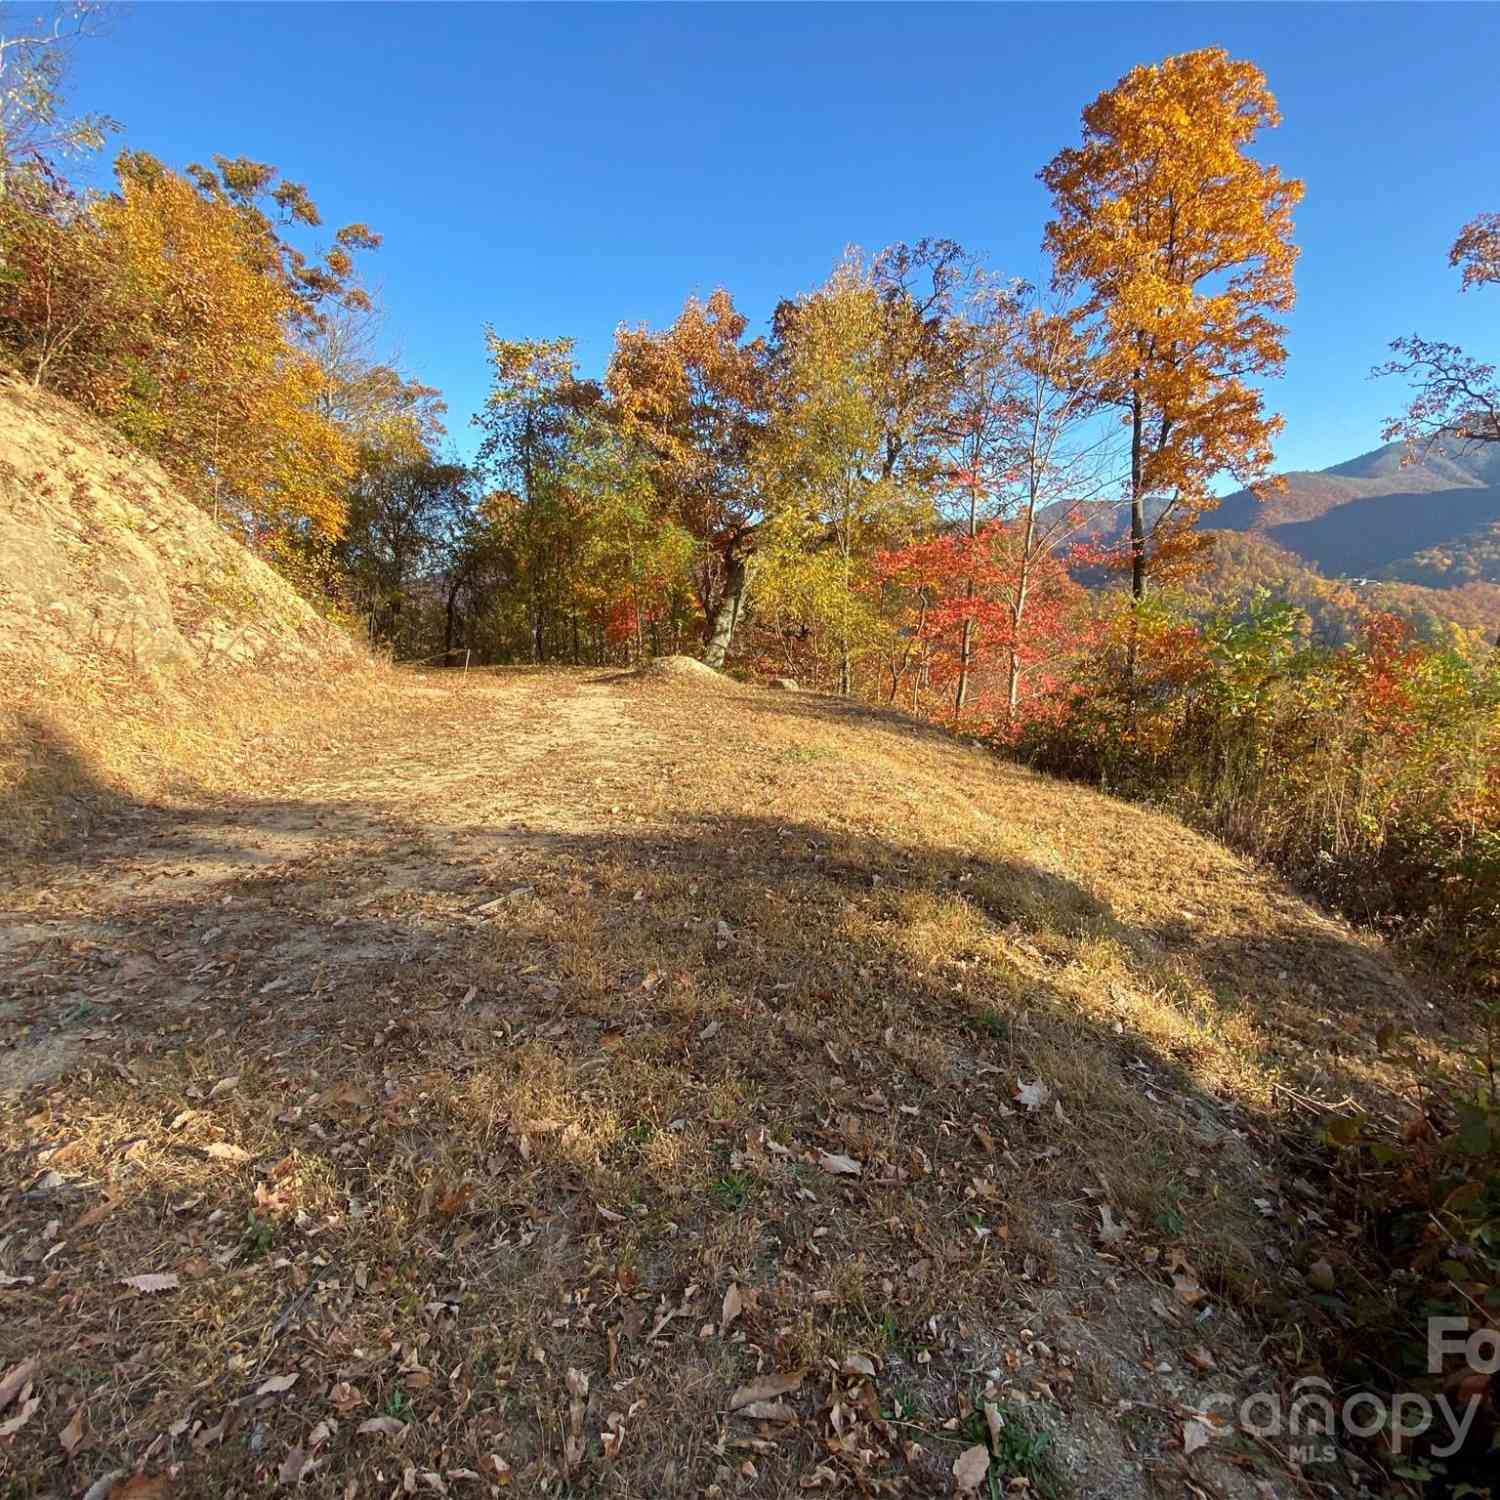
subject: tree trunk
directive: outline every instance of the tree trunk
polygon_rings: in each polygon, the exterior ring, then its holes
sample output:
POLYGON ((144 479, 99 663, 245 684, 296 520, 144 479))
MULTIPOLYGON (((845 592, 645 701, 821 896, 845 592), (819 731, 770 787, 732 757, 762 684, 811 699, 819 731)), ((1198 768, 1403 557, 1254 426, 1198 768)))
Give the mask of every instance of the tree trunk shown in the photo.
POLYGON ((969 604, 969 612, 965 618, 960 647, 960 659, 954 709, 955 725, 959 722, 967 700, 970 674, 974 633, 973 602, 976 592, 972 551, 977 532, 977 473, 970 487, 968 525, 968 535, 971 551, 965 597, 969 604))
POLYGON ((1143 415, 1138 396, 1133 403, 1132 417, 1131 464, 1131 534, 1132 596, 1137 603, 1144 597, 1146 577, 1146 543, 1142 461, 1143 415))
POLYGON ((1132 402, 1131 472, 1131 532, 1132 612, 1127 660, 1128 706, 1130 725, 1134 727, 1136 716, 1136 683, 1139 639, 1139 608, 1145 594, 1146 574, 1145 523, 1142 462, 1143 416, 1140 398, 1137 393, 1132 402))
POLYGON ((722 668, 731 646, 748 580, 750 557, 731 551, 725 558, 725 580, 717 602, 707 621, 707 639, 704 656, 705 663, 717 669, 722 668))
POLYGON ((456 584, 449 588, 446 609, 444 651, 444 660, 446 665, 453 648, 453 642, 455 619, 455 610, 458 587, 456 584))

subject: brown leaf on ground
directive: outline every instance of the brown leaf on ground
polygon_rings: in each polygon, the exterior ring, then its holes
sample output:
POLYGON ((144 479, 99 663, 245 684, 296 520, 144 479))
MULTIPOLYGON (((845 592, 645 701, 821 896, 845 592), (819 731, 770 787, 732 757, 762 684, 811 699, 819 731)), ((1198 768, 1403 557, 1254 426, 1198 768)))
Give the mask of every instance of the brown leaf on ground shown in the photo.
POLYGON ((165 1474, 147 1475, 143 1471, 134 1474, 108 1492, 111 1500, 165 1500, 171 1493, 170 1479, 165 1474))
POLYGON ((359 1436, 380 1435, 398 1438, 406 1432, 406 1423, 392 1417, 383 1416, 368 1419, 360 1424, 356 1431, 359 1436))
POLYGON ((365 1399, 359 1389, 346 1381, 339 1381, 328 1391, 327 1400, 337 1409, 341 1416, 346 1416, 363 1404, 365 1399))
POLYGON ((0 1410, 4 1409, 16 1396, 31 1378, 35 1370, 36 1362, 34 1358, 23 1361, 12 1368, 0 1381, 0 1410))
POLYGON ((763 1376, 737 1389, 730 1399, 728 1410, 735 1412, 752 1403, 764 1401, 797 1391, 802 1385, 806 1372, 802 1369, 785 1374, 763 1376))
POLYGON ((128 1287, 143 1295, 153 1295, 178 1289, 180 1284, 178 1276, 174 1273, 147 1273, 119 1279, 117 1284, 128 1287))
POLYGON ((820 1151, 817 1164, 825 1171, 833 1175, 861 1176, 863 1171, 863 1164, 847 1155, 820 1151))
POLYGON ((738 1285, 732 1282, 725 1294, 721 1308, 720 1335, 723 1336, 743 1310, 743 1299, 738 1285))
POLYGON ((40 1406, 41 1397, 31 1394, 33 1388, 29 1383, 23 1389, 17 1409, 14 1415, 0 1425, 0 1441, 7 1441, 26 1425, 40 1406))
POLYGON ((959 1493, 964 1494, 977 1492, 990 1468, 990 1454, 985 1444, 976 1444, 966 1449, 953 1463, 952 1471, 959 1493))
POLYGON ((68 1422, 58 1435, 58 1441, 64 1452, 70 1458, 75 1454, 84 1441, 86 1435, 85 1410, 80 1404, 73 1412, 68 1422))
POLYGON ((732 1415, 742 1419, 772 1421, 794 1421, 797 1413, 789 1406, 782 1402, 767 1400, 751 1401, 733 1409, 732 1415))
POLYGON ((122 1194, 107 1189, 100 1202, 86 1212, 71 1226, 70 1234, 76 1234, 94 1226, 105 1218, 120 1204, 122 1194))

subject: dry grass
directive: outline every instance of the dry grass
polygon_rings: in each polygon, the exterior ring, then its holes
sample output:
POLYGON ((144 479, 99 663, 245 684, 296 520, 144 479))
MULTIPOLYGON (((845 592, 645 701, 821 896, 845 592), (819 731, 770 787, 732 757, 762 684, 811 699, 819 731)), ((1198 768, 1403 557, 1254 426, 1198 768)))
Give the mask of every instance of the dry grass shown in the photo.
POLYGON ((405 679, 355 740, 343 727, 303 738, 296 772, 238 795, 123 810, 88 849, 18 870, 10 944, 12 1061, 65 1068, 8 1102, 0 1167, 0 1370, 35 1354, 37 1408, 6 1451, 12 1495, 74 1495, 109 1470, 173 1476, 177 1495, 250 1495, 294 1473, 309 1496, 419 1492, 790 1496, 810 1487, 943 1495, 986 1399, 1009 1416, 1002 1477, 1057 1496, 1299 1493, 1274 1456, 1225 1439, 1187 1459, 1180 1423, 1209 1393, 1266 1387, 1258 1340, 1304 1316, 1312 1259, 1358 1275, 1287 1158, 1315 1100, 1381 1100, 1407 1085, 1373 1045, 1379 1023, 1425 1016, 1424 1002, 1377 949, 1174 822, 1000 764, 908 721, 811 695, 705 691, 695 681, 520 673, 405 679), (727 1411, 736 1386, 776 1371, 801 1373, 784 1417, 747 1421, 727 1411), (177 1289, 146 1296, 121 1283, 146 1272, 176 1275, 177 1289), (57 1437, 80 1408, 89 1434, 70 1457, 57 1437), (1102 1207, 1129 1232, 1101 1243, 1102 1207))
POLYGON ((95 820, 113 809, 140 803, 162 804, 275 782, 300 760, 308 745, 355 735, 370 714, 388 712, 397 680, 388 666, 364 657, 317 669, 274 671, 218 668, 147 676, 110 652, 92 657, 74 652, 63 670, 36 657, 0 656, 0 858, 15 858, 86 834, 95 820))

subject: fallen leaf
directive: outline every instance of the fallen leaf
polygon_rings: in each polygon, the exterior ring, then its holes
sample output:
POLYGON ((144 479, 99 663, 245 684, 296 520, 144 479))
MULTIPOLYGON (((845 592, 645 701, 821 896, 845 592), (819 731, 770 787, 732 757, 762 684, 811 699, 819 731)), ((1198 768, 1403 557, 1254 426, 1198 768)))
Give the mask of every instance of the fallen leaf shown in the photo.
POLYGON ((139 1472, 130 1476, 125 1482, 109 1491, 110 1500, 163 1500, 170 1494, 170 1481, 166 1475, 148 1475, 139 1472))
POLYGON ((1004 1422, 997 1405, 993 1402, 986 1402, 983 1406, 983 1412, 990 1437, 990 1444, 992 1449, 997 1452, 1001 1450, 1004 1422))
POLYGON ((124 1476, 125 1470, 110 1470, 95 1480, 83 1494, 82 1500, 107 1500, 114 1488, 116 1480, 124 1476))
POLYGON ((842 1175, 861 1176, 863 1169, 863 1164, 847 1155, 820 1151, 818 1164, 824 1171, 834 1175, 842 1175))
POLYGON ((59 1442, 66 1455, 71 1458, 82 1444, 87 1433, 84 1418, 84 1409, 81 1405, 74 1410, 68 1422, 58 1435, 59 1442))
POLYGON ((850 1375, 861 1375, 873 1378, 876 1373, 873 1361, 867 1356, 860 1354, 850 1354, 845 1357, 842 1366, 843 1373, 850 1375))
POLYGON ((1178 1298, 1191 1307, 1201 1301, 1205 1294, 1196 1277, 1180 1272, 1173 1272, 1173 1289, 1178 1298))
POLYGON ((1326 1259, 1319 1259, 1308 1267, 1308 1281, 1319 1292, 1331 1293, 1335 1290, 1336 1282, 1332 1264, 1326 1259))
POLYGON ((120 1279, 117 1284, 129 1287, 143 1295, 151 1295, 178 1289, 180 1283, 177 1275, 173 1273, 149 1273, 120 1279))
POLYGON ((455 1188, 447 1192, 433 1204, 433 1215, 445 1218, 451 1218, 463 1209, 475 1191, 475 1184, 468 1182, 462 1182, 455 1188))
POLYGON ((732 1415, 742 1419, 774 1421, 794 1421, 797 1413, 789 1406, 779 1401, 765 1400, 750 1402, 733 1410, 732 1415))
POLYGON ((1218 1435, 1217 1429, 1197 1415, 1184 1422, 1182 1435, 1184 1455, 1190 1455, 1205 1447, 1218 1435))
POLYGON ((963 1452, 953 1463, 952 1471, 960 1493, 975 1493, 985 1478, 990 1466, 990 1454, 985 1444, 976 1444, 963 1452))
POLYGON ((326 1398, 344 1417, 364 1403, 364 1398, 358 1388, 345 1381, 341 1381, 332 1386, 326 1398))
POLYGON ((29 1383, 23 1389, 16 1413, 4 1423, 0 1423, 0 1440, 7 1440, 27 1424, 40 1406, 41 1397, 31 1394, 32 1387, 29 1383))
POLYGON ((1025 1082, 1018 1080, 1018 1085, 1013 1097, 1015 1102, 1020 1104, 1030 1112, 1035 1113, 1052 1098, 1051 1091, 1045 1084, 1039 1081, 1025 1082))
POLYGON ((307 1463, 307 1453, 299 1446, 294 1446, 289 1450, 278 1471, 278 1482, 283 1485, 292 1485, 298 1482, 307 1463))
POLYGON ((264 1381, 256 1390, 254 1394, 258 1397, 283 1393, 291 1389, 298 1379, 298 1374, 294 1372, 289 1374, 271 1377, 264 1381))
POLYGON ((13 1367, 0 1381, 0 1410, 4 1409, 15 1397, 31 1377, 35 1369, 35 1359, 28 1359, 13 1367))
POLYGON ((721 1310, 720 1334, 721 1338, 743 1310, 743 1299, 737 1284, 731 1283, 725 1294, 721 1310))
POLYGON ((381 1435, 399 1437, 406 1431, 406 1424, 392 1417, 375 1417, 362 1422, 356 1430, 357 1435, 381 1435))
POLYGON ((1184 1351, 1184 1356, 1188 1363, 1198 1370, 1206 1372, 1217 1368, 1216 1362, 1211 1352, 1203 1344, 1184 1351))
POLYGON ((498 1455, 492 1453, 487 1455, 481 1463, 481 1474, 493 1484, 499 1486, 508 1486, 511 1482, 513 1474, 512 1466, 498 1455))
POLYGON ((117 1207, 122 1198, 118 1193, 107 1192, 99 1203, 84 1213, 71 1227, 70 1233, 75 1234, 92 1227, 101 1221, 117 1207))
POLYGON ((763 1376, 736 1390, 730 1400, 729 1411, 734 1412, 752 1403, 767 1400, 797 1391, 805 1378, 805 1371, 798 1370, 782 1375, 763 1376))
POLYGON ((233 1090, 239 1082, 239 1075, 232 1075, 221 1079, 213 1085, 206 1098, 210 1101, 219 1098, 233 1090))
POLYGON ((212 1158, 230 1162, 242 1162, 250 1159, 250 1153, 242 1147, 226 1142, 214 1142, 203 1148, 205 1154, 212 1158))
POLYGON ((611 1412, 606 1419, 605 1429, 601 1434, 601 1444, 603 1455, 608 1460, 617 1459, 622 1449, 625 1435, 624 1416, 619 1412, 611 1412))

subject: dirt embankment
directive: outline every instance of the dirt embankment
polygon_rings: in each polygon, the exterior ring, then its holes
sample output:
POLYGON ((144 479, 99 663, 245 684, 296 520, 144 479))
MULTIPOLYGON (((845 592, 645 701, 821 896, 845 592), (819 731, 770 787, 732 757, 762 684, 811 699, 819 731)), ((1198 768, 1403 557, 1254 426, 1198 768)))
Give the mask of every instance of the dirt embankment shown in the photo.
POLYGON ((0 374, 0 855, 84 829, 93 810, 114 796, 154 796, 182 784, 231 784, 260 753, 241 754, 255 739, 280 743, 321 702, 369 686, 369 665, 346 634, 321 618, 277 573, 231 537, 155 464, 66 402, 0 374))

